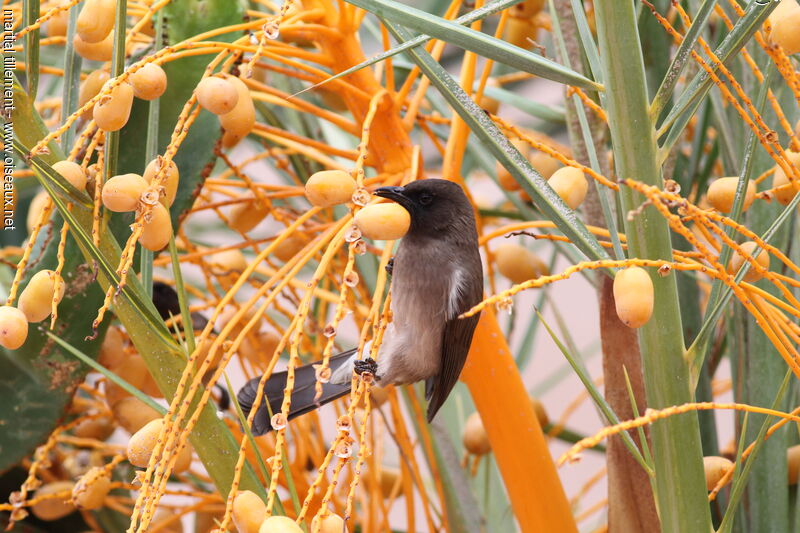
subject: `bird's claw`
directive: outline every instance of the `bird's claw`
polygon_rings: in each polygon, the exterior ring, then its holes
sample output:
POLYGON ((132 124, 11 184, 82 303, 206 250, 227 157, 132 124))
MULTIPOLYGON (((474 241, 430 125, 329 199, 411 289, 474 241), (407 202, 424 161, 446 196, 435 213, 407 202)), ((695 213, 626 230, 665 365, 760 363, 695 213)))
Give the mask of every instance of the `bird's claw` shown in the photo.
POLYGON ((378 368, 377 362, 370 357, 362 360, 358 360, 354 361, 354 372, 360 376, 365 373, 368 373, 375 377, 376 381, 380 379, 376 375, 378 368))
POLYGON ((386 266, 385 267, 386 272, 391 276, 393 272, 394 261, 394 257, 393 257, 391 258, 390 258, 386 266))

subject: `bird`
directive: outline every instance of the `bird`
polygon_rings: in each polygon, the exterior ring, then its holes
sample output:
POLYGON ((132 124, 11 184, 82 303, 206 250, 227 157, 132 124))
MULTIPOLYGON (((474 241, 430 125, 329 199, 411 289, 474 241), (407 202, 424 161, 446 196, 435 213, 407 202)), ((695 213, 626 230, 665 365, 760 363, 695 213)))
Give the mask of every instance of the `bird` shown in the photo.
MULTIPOLYGON (((154 281, 152 285, 152 301, 156 310, 165 322, 181 315, 180 300, 177 292, 172 286, 160 281, 154 281)), ((218 383, 214 386, 218 391, 217 406, 220 411, 227 411, 230 406, 230 398, 227 389, 218 383)), ((199 336, 208 323, 208 319, 200 312, 192 312, 190 316, 194 333, 199 336)), ((212 374, 207 372, 202 381, 206 383, 212 374)))
MULTIPOLYGON (((178 294, 173 287, 163 282, 158 281, 154 281, 152 287, 152 300, 155 307, 162 319, 169 320, 173 317, 181 317, 181 311, 178 294)), ((192 325, 194 330, 202 331, 208 323, 208 319, 198 312, 192 312, 190 316, 192 320, 192 325)))
MULTIPOLYGON (((410 182, 404 186, 388 186, 377 188, 373 194, 396 202, 410 214, 410 225, 391 262, 391 320, 386 329, 375 360, 361 356, 355 348, 330 357, 331 378, 322 387, 322 394, 316 398, 317 373, 314 363, 295 367, 288 419, 294 418, 311 411, 350 392, 353 373, 371 372, 379 386, 410 384, 425 380, 427 420, 431 422, 455 385, 466 360, 479 315, 462 318, 458 317, 483 299, 483 271, 473 208, 461 185, 444 179, 428 178, 410 182)), ((271 414, 280 413, 287 381, 287 371, 272 373, 265 384, 262 402, 252 424, 253 434, 260 435, 271 430, 271 414)), ((237 399, 246 416, 252 409, 260 378, 250 379, 238 392, 237 399)), ((369 355, 371 342, 361 352, 369 355)))

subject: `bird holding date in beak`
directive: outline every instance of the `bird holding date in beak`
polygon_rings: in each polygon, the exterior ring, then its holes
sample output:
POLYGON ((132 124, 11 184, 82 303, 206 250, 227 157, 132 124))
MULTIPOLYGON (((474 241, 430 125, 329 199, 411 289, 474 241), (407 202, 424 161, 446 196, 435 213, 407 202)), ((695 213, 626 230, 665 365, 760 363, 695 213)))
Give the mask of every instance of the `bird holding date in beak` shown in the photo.
MULTIPOLYGON (((295 368, 295 385, 292 391, 289 419, 301 415, 349 393, 353 373, 371 372, 380 386, 408 384, 424 380, 426 384, 427 418, 429 423, 443 404, 457 381, 466 359, 479 316, 457 318, 481 301, 483 293, 483 274, 473 208, 464 192, 458 184, 442 179, 424 179, 399 187, 380 187, 373 194, 395 201, 410 213, 410 229, 401 240, 391 266, 392 316, 375 361, 352 350, 330 357, 331 379, 323 384, 321 397, 315 398, 316 373, 313 363, 295 368)), ((273 373, 265 385, 263 401, 253 421, 253 434, 263 434, 270 430, 270 414, 280 412, 286 381, 286 372, 273 373)), ((238 400, 246 415, 252 409, 260 378, 253 378, 238 392, 238 400)), ((369 343, 363 353, 369 355, 369 343)))

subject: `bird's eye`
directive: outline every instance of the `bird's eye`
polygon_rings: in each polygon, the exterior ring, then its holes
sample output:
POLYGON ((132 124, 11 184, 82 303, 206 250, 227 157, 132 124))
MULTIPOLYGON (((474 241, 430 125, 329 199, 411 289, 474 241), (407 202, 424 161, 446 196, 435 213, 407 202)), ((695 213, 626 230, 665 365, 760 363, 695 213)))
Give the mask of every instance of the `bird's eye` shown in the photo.
POLYGON ((429 194, 422 194, 419 199, 419 203, 424 206, 426 206, 430 204, 433 200, 433 196, 429 194))

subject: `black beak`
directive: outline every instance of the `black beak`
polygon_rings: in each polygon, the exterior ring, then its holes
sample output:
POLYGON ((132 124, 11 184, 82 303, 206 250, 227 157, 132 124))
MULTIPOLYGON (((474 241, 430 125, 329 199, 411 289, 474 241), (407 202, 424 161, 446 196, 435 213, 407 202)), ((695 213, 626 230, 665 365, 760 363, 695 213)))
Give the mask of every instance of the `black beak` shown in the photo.
POLYGON ((412 207, 412 200, 405 195, 405 188, 401 186, 387 186, 376 189, 374 193, 375 195, 395 201, 403 207, 410 211, 412 207))

